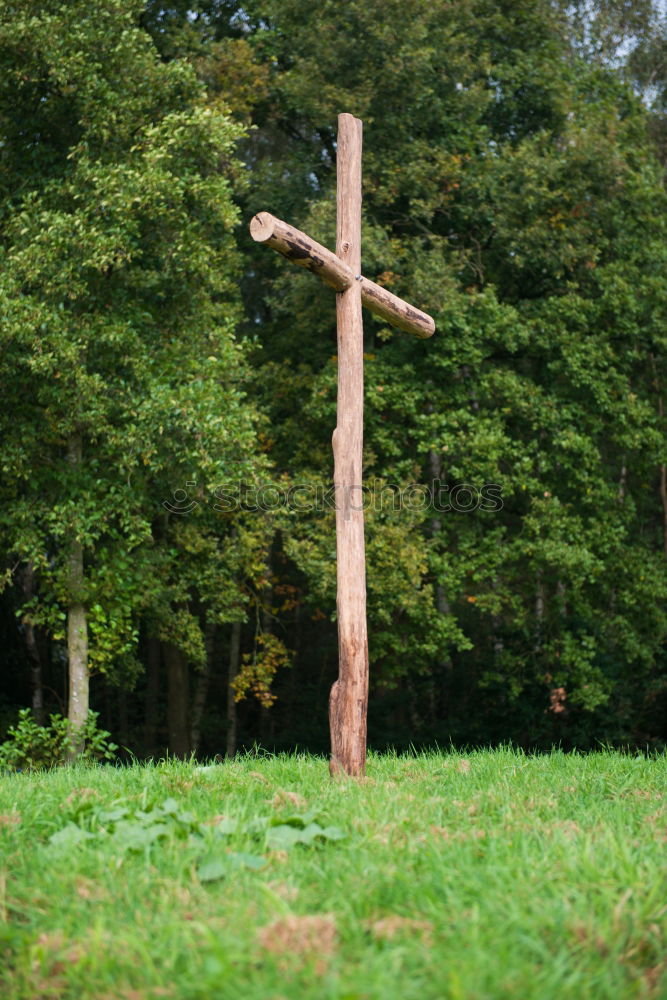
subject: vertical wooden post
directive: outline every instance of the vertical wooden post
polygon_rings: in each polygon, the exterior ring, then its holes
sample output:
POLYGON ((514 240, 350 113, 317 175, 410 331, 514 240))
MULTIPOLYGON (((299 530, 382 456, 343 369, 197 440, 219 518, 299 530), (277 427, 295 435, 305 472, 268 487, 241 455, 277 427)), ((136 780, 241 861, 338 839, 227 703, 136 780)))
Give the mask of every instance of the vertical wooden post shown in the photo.
POLYGON ((364 530, 362 479, 363 412, 363 333, 361 287, 361 174, 362 122, 349 114, 340 114, 338 120, 337 168, 337 256, 350 267, 356 280, 345 290, 337 293, 338 381, 337 426, 333 434, 334 480, 336 503, 337 569, 337 606, 339 649, 339 676, 331 691, 329 709, 332 750, 330 764, 331 775, 363 776, 366 762, 366 723, 368 696, 368 645, 367 640, 364 530))
POLYGON ((337 173, 337 243, 335 255, 302 232, 266 212, 256 214, 249 224, 253 240, 275 249, 289 259, 309 269, 337 292, 338 376, 337 426, 333 436, 337 553, 337 601, 339 649, 339 676, 330 693, 329 712, 332 750, 329 771, 334 775, 362 776, 365 772, 368 689, 368 664, 362 472, 363 421, 363 343, 362 304, 391 324, 420 337, 430 337, 435 331, 434 319, 361 275, 361 174, 362 122, 351 115, 342 113, 338 118, 337 173))

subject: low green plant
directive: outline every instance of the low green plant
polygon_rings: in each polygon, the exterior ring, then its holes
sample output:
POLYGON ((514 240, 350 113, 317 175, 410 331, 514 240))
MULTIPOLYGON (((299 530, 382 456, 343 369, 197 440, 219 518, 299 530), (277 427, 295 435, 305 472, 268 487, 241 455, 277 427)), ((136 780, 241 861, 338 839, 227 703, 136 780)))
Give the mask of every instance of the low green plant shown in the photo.
POLYGON ((295 846, 316 847, 327 841, 344 840, 347 834, 338 827, 319 825, 319 809, 283 816, 217 817, 214 823, 197 820, 191 811, 181 809, 173 796, 158 804, 143 803, 140 808, 123 799, 116 800, 108 806, 100 807, 93 796, 74 797, 69 809, 68 823, 49 837, 49 844, 57 850, 68 851, 87 841, 96 841, 100 848, 107 846, 127 852, 149 853, 166 839, 186 841, 199 860, 197 874, 202 882, 219 880, 240 867, 258 870, 267 864, 267 852, 279 850, 286 851, 295 846), (230 842, 237 847, 252 845, 254 851, 261 850, 263 854, 231 849, 230 842))
MULTIPOLYGON (((22 709, 17 724, 8 728, 8 738, 0 747, 0 769, 31 771, 62 765, 70 759, 74 744, 67 719, 56 712, 50 716, 49 725, 44 726, 37 723, 29 709, 22 709)), ((87 761, 113 760, 118 746, 109 740, 110 733, 98 727, 98 713, 90 711, 81 735, 84 741, 84 749, 79 755, 80 759, 87 761)))

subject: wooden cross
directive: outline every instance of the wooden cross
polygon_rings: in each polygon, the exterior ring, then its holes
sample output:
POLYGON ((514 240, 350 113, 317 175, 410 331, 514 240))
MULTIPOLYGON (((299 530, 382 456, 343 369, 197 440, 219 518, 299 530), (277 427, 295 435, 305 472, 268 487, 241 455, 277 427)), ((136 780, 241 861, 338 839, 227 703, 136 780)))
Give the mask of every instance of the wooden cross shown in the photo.
POLYGON ((361 275, 361 174, 362 122, 348 113, 338 116, 337 167, 337 235, 335 255, 303 233, 266 212, 258 213, 249 224, 254 241, 265 244, 316 274, 336 292, 338 356, 337 424, 333 437, 337 554, 337 610, 339 649, 339 676, 332 688, 329 705, 331 741, 330 773, 361 776, 365 773, 368 688, 368 660, 362 472, 363 415, 363 337, 362 304, 394 326, 423 338, 430 337, 436 328, 433 319, 361 275))

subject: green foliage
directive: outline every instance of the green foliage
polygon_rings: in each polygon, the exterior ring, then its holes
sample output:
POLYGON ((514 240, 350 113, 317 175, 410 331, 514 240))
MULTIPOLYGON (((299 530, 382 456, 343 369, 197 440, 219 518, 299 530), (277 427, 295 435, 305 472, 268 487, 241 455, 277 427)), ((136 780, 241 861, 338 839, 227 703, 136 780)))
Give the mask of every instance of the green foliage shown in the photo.
POLYGON ((278 670, 289 665, 289 653, 280 639, 269 632, 257 635, 255 651, 245 654, 240 670, 232 684, 236 701, 240 701, 251 694, 265 707, 270 707, 276 699, 271 692, 271 684, 278 670))
MULTIPOLYGON (((428 343, 415 342, 369 317, 365 321, 368 610, 374 731, 378 740, 483 742, 510 738, 527 745, 593 745, 599 739, 660 745, 667 685, 667 564, 665 554, 667 239, 664 178, 653 141, 664 124, 664 23, 655 4, 602 0, 594 3, 391 0, 202 2, 69 4, 18 1, 0 29, 0 376, 5 394, 0 520, 9 588, 13 567, 32 566, 36 591, 13 595, 20 621, 63 643, 69 605, 75 597, 87 608, 91 667, 128 686, 139 678, 139 636, 176 644, 196 671, 206 666, 205 629, 257 618, 244 632, 236 693, 259 699, 263 733, 288 741, 315 732, 312 698, 321 699, 335 656, 335 549, 332 511, 216 509, 215 489, 226 482, 328 487, 336 393, 335 319, 331 292, 234 231, 240 220, 266 207, 331 246, 335 236, 336 115, 347 110, 364 118, 363 272, 435 315, 438 334, 428 343), (457 490, 478 495, 492 485, 503 508, 447 506, 457 490), (441 507, 386 503, 387 491, 440 493, 441 507), (75 595, 67 569, 73 543, 84 548, 84 581, 75 595), (75 468, 65 457, 73 435, 82 442, 82 458, 75 468)), ((256 715, 242 699, 238 715, 252 742, 256 715)))
POLYGON ((56 713, 50 716, 49 726, 42 726, 35 722, 29 709, 19 710, 19 721, 8 728, 8 739, 0 745, 0 770, 31 771, 45 769, 65 764, 71 757, 74 745, 84 739, 84 747, 80 755, 85 761, 113 761, 118 746, 109 739, 110 733, 100 728, 97 723, 98 713, 89 711, 87 723, 74 741, 67 719, 56 713))
MULTIPOLYGON (((366 319, 366 411, 364 473, 372 509, 385 484, 431 486, 435 477, 447 490, 497 484, 503 509, 370 511, 367 518, 369 640, 373 682, 384 688, 407 683, 414 693, 411 736, 482 740, 510 735, 521 741, 581 740, 584 731, 627 739, 665 682, 667 567, 664 557, 664 513, 657 486, 665 460, 664 385, 667 217, 662 173, 648 139, 646 110, 604 57, 583 56, 579 37, 554 4, 460 4, 321 3, 315 18, 304 0, 247 6, 250 42, 271 67, 270 95, 256 111, 258 130, 247 152, 254 166, 253 206, 267 205, 326 244, 334 239, 335 116, 343 109, 364 118, 364 272, 435 314, 437 336, 422 345, 366 319), (557 720, 550 707, 550 690, 567 690, 568 708, 557 720), (417 702, 421 675, 433 677, 430 707, 417 702), (264 154, 276 131, 286 137, 264 154)), ((272 451, 297 481, 322 480, 335 413, 335 363, 331 296, 259 249, 252 261, 270 291, 253 286, 251 308, 262 324, 263 404, 272 416, 272 451)), ((308 580, 312 605, 334 607, 332 518, 306 515, 291 519, 284 548, 308 580)), ((621 4, 604 6, 592 37, 601 50, 634 28, 621 4)))
MULTIPOLYGON (((297 845, 309 846, 322 845, 325 841, 345 840, 346 834, 336 826, 323 827, 315 820, 320 810, 309 810, 308 814, 296 814, 286 817, 257 817, 250 819, 237 819, 226 817, 214 827, 215 837, 226 839, 233 836, 237 840, 249 839, 263 846, 265 851, 286 851, 297 845)), ((201 882, 214 881, 225 877, 240 867, 259 869, 267 865, 268 857, 240 851, 233 851, 228 848, 221 850, 220 845, 214 845, 199 866, 197 872, 201 882)))
POLYGON ((320 810, 311 808, 306 814, 295 813, 287 816, 218 817, 213 826, 209 821, 199 822, 191 811, 182 809, 172 796, 157 804, 144 803, 140 809, 123 799, 118 799, 106 806, 100 806, 93 795, 73 799, 68 812, 70 817, 65 826, 50 835, 49 844, 56 850, 69 851, 86 842, 94 842, 100 846, 123 852, 151 853, 154 859, 164 839, 187 841, 188 847, 205 852, 197 867, 197 875, 202 883, 217 881, 242 868, 258 870, 266 866, 269 858, 242 850, 231 850, 227 844, 231 838, 236 845, 252 842, 265 851, 288 850, 297 845, 311 846, 344 839, 346 834, 336 826, 322 827, 317 820, 320 810))
POLYGON ((266 863, 263 857, 242 852, 227 851, 224 855, 216 855, 207 858, 198 866, 197 873, 201 883, 215 882, 228 876, 239 869, 261 870, 266 863))
POLYGON ((180 809, 176 800, 170 797, 162 803, 138 809, 122 800, 117 800, 104 808, 97 807, 93 799, 84 799, 74 803, 74 817, 61 829, 50 836, 49 843, 54 847, 67 851, 82 841, 99 838, 103 841, 110 841, 117 850, 132 852, 146 852, 163 838, 185 839, 200 828, 193 814, 180 809))
POLYGON ((128 680, 137 671, 135 654, 140 618, 169 621, 172 640, 201 660, 201 626, 183 607, 197 586, 204 606, 213 600, 205 578, 225 574, 228 586, 217 590, 211 616, 224 617, 241 602, 232 567, 218 553, 227 530, 208 516, 192 523, 187 539, 160 506, 195 475, 199 490, 212 488, 232 473, 247 474, 255 463, 255 413, 243 395, 244 357, 232 334, 240 310, 236 285, 239 263, 232 232, 239 218, 230 191, 242 183, 234 148, 243 131, 222 108, 209 106, 191 67, 181 60, 164 65, 138 22, 144 4, 106 0, 93 11, 87 4, 17 4, 0 31, 1 214, 0 245, 0 340, 4 348, 0 372, 7 394, 3 433, 3 545, 16 564, 31 563, 35 573, 35 593, 18 613, 62 643, 69 603, 82 599, 88 615, 91 668, 128 680), (74 596, 69 581, 69 554, 74 540, 84 545, 84 592, 74 596), (81 458, 74 467, 66 459, 68 441, 81 442, 81 458))

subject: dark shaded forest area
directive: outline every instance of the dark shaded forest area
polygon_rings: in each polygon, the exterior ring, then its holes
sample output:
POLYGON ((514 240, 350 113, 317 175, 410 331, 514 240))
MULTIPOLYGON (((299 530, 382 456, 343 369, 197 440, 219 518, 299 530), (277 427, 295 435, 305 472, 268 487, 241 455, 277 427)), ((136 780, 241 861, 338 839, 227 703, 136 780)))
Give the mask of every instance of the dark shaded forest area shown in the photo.
POLYGON ((4 2, 0 27, 0 326, 1 444, 0 741, 26 706, 40 725, 55 711, 80 727, 91 709, 126 754, 212 757, 244 747, 328 749, 327 701, 337 669, 334 512, 329 502, 336 395, 336 329, 332 292, 249 239, 248 221, 267 210, 334 248, 336 117, 343 110, 364 119, 363 273, 435 316, 437 335, 424 343, 365 315, 366 402, 364 455, 370 668, 369 743, 374 748, 515 743, 527 748, 619 746, 662 749, 667 739, 667 218, 667 21, 659 4, 541 0, 347 0, 190 1, 4 2))

